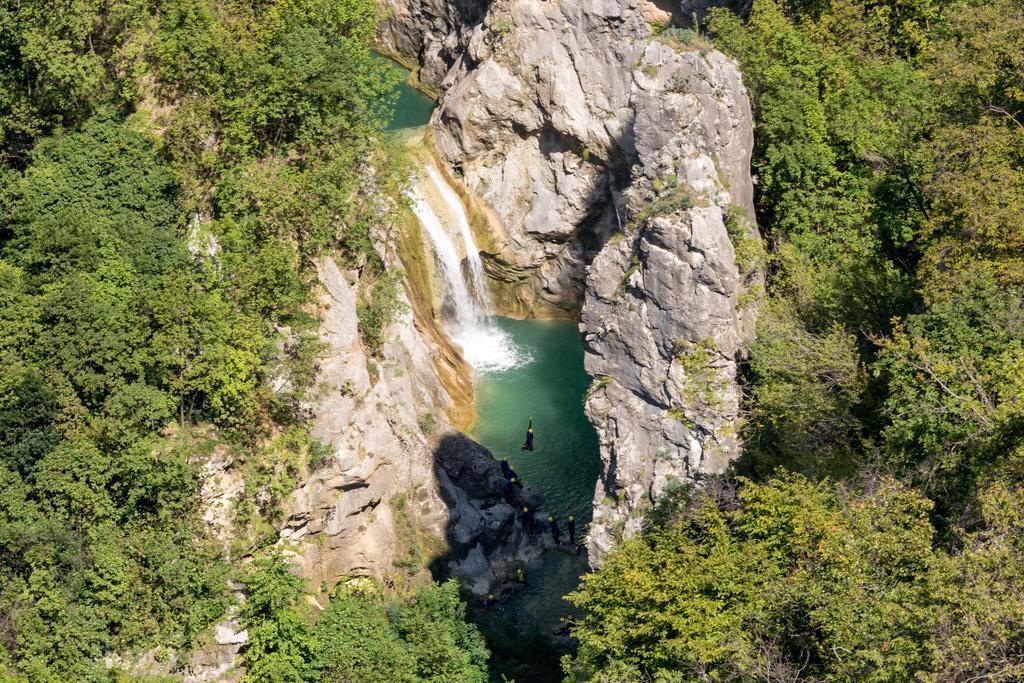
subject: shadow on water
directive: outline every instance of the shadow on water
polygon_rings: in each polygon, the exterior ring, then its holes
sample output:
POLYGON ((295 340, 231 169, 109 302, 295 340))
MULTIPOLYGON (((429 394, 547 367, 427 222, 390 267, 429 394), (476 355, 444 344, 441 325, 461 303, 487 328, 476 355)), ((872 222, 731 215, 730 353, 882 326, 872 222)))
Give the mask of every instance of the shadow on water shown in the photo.
MULTIPOLYGON (((541 490, 545 499, 542 509, 554 515, 565 537, 568 514, 576 517, 577 541, 581 546, 590 520, 592 499, 599 470, 598 439, 583 411, 583 400, 591 380, 583 368, 583 350, 576 323, 498 318, 496 322, 528 359, 507 371, 483 374, 476 378, 476 407, 479 418, 469 434, 498 458, 507 456, 512 467, 526 484, 541 490), (535 451, 521 451, 528 421, 532 416, 535 433, 535 451)), ((581 548, 576 554, 566 549, 546 552, 540 560, 526 565, 526 586, 518 586, 509 598, 487 609, 480 605, 471 605, 471 618, 480 627, 492 652, 492 679, 501 680, 503 675, 520 683, 561 680, 560 657, 573 649, 561 626, 573 615, 573 607, 561 598, 578 586, 580 576, 588 570, 586 554, 581 548)), ((463 436, 445 435, 436 452, 439 463, 457 472, 461 464, 452 465, 452 448, 472 448, 463 436)), ((494 497, 493 484, 470 483, 470 496, 494 497)), ((494 476, 491 472, 479 471, 458 476, 460 485, 494 476)), ((431 567, 436 579, 444 577, 448 556, 431 567)))
MULTIPOLYGON (((540 559, 527 565, 529 579, 525 585, 514 585, 511 580, 494 592, 500 594, 509 590, 515 591, 506 599, 486 606, 467 592, 470 620, 479 627, 491 652, 490 678, 495 681, 513 680, 521 683, 558 680, 560 675, 559 657, 572 651, 572 642, 563 634, 555 634, 552 629, 568 611, 557 606, 563 592, 574 587, 587 566, 585 556, 549 549, 540 559)), ((450 511, 448 526, 445 531, 449 550, 432 561, 429 568, 434 580, 443 581, 451 576, 449 562, 463 562, 478 543, 489 556, 517 534, 526 533, 520 520, 514 518, 495 524, 492 519, 505 519, 504 515, 495 515, 482 531, 468 502, 486 514, 505 507, 503 477, 498 463, 489 450, 462 433, 451 432, 439 437, 434 452, 438 489, 450 511)), ((514 508, 530 499, 532 508, 539 508, 533 486, 527 485, 514 502, 514 508)), ((486 571, 486 565, 479 565, 478 571, 486 571)))

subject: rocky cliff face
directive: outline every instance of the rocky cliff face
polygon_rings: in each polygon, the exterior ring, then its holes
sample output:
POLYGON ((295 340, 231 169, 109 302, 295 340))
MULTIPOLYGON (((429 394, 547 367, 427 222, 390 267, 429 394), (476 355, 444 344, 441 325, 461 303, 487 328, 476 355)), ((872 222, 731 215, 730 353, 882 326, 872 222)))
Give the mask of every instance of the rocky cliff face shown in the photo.
POLYGON ((350 281, 331 259, 324 259, 317 265, 326 305, 320 334, 328 349, 321 362, 319 381, 322 397, 314 410, 313 435, 330 447, 330 454, 290 498, 280 538, 295 551, 299 572, 313 583, 331 586, 346 577, 371 576, 387 580, 399 569, 435 559, 434 571, 464 577, 478 593, 487 594, 513 571, 508 558, 539 551, 540 539, 531 540, 516 531, 511 506, 503 501, 503 479, 497 462, 488 451, 453 429, 447 419, 453 404, 449 389, 441 379, 444 374, 468 376, 468 371, 453 366, 462 362, 439 341, 430 342, 426 321, 417 321, 412 305, 391 327, 379 361, 366 356, 357 331, 356 296, 350 281), (478 546, 484 553, 474 566, 464 565, 465 555, 478 546))
POLYGON ((462 51, 472 29, 480 20, 487 8, 487 0, 419 0, 413 3, 402 0, 383 0, 382 4, 388 14, 379 31, 378 42, 385 51, 415 65, 417 69, 416 76, 421 86, 428 90, 436 91, 450 68, 462 51))
POLYGON ((607 244, 589 268, 582 320, 588 372, 596 379, 585 408, 600 437, 603 467, 595 495, 595 515, 589 539, 591 562, 598 563, 614 542, 638 530, 643 512, 674 482, 698 482, 706 474, 719 473, 740 453, 736 431, 740 399, 735 379, 737 362, 752 331, 754 307, 761 284, 756 265, 760 242, 754 223, 749 165, 752 140, 750 113, 742 83, 734 65, 717 52, 681 51, 656 41, 648 45, 634 74, 634 143, 636 151, 635 180, 625 193, 625 230, 607 244))
POLYGON ((298 543, 300 573, 313 581, 332 585, 343 576, 385 576, 408 550, 400 545, 403 532, 392 501, 401 495, 408 513, 427 534, 440 538, 444 536, 445 506, 436 489, 431 440, 420 429, 421 418, 430 412, 438 425, 444 425, 444 410, 451 402, 437 376, 432 355, 408 311, 397 321, 382 350, 383 362, 368 357, 362 347, 357 326, 355 289, 333 260, 325 258, 317 266, 324 297, 321 337, 326 346, 318 381, 322 397, 314 412, 313 435, 329 447, 332 455, 319 465, 292 496, 281 538, 298 543))
MULTIPOLYGON (((434 577, 457 576, 477 596, 501 592, 511 584, 516 567, 536 558, 553 542, 548 534, 527 535, 521 517, 513 513, 526 505, 541 515, 542 496, 528 487, 507 498, 499 464, 489 451, 451 427, 464 415, 468 369, 416 303, 405 299, 405 312, 388 329, 380 359, 368 356, 361 343, 357 323, 356 273, 344 273, 329 256, 316 263, 321 292, 323 353, 317 382, 318 399, 311 406, 313 435, 328 447, 328 456, 315 465, 286 503, 278 543, 314 594, 348 578, 370 576, 393 584, 429 565, 434 577)), ((160 656, 156 649, 128 660, 111 656, 108 661, 130 668, 136 675, 167 676, 172 672, 189 683, 239 679, 238 654, 249 636, 231 612, 215 627, 212 640, 193 651, 160 656)), ((229 547, 234 531, 234 505, 245 489, 245 479, 228 452, 219 449, 204 465, 204 516, 216 537, 229 547)), ((245 598, 243 584, 231 584, 241 601, 245 598)))
POLYGON ((448 164, 462 175, 465 185, 493 211, 496 247, 488 262, 490 274, 513 290, 521 313, 545 313, 556 307, 577 314, 583 298, 586 266, 617 225, 615 209, 617 193, 631 181, 633 112, 629 105, 633 69, 642 54, 646 23, 639 11, 625 11, 620 3, 589 0, 552 3, 539 0, 502 0, 493 4, 467 41, 467 48, 444 79, 434 125, 437 148, 448 164))
POLYGON ((470 592, 479 597, 492 593, 498 594, 509 588, 516 568, 538 559, 546 548, 554 547, 555 543, 547 531, 540 532, 547 514, 542 509, 543 495, 530 486, 511 490, 509 497, 504 494, 504 478, 497 462, 489 451, 461 433, 453 432, 442 437, 436 450, 440 490, 451 511, 447 536, 449 551, 442 561, 441 574, 459 577, 470 592), (520 511, 525 507, 536 521, 533 534, 520 511))
MULTIPOLYGON (((735 363, 751 330, 758 283, 749 162, 752 145, 751 118, 745 90, 735 65, 692 34, 670 31, 654 37, 650 26, 675 20, 681 9, 633 0, 496 0, 473 27, 461 27, 447 44, 463 47, 442 82, 432 129, 440 155, 492 215, 488 273, 502 284, 504 307, 522 314, 570 313, 581 317, 589 371, 596 379, 586 408, 599 433, 604 467, 595 497, 595 520, 589 541, 595 563, 615 540, 636 530, 641 512, 675 480, 695 482, 705 473, 721 471, 737 453, 735 363)), ((429 15, 436 0, 407 0, 405 16, 429 15)))

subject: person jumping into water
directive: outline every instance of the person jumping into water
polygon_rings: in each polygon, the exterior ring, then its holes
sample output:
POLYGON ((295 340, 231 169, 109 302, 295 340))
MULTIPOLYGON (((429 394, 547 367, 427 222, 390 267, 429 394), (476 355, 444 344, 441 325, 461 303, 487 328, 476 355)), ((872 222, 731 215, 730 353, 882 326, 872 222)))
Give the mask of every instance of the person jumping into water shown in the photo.
POLYGON ((534 451, 534 435, 532 425, 532 416, 530 417, 525 443, 522 445, 521 450, 530 451, 534 451))

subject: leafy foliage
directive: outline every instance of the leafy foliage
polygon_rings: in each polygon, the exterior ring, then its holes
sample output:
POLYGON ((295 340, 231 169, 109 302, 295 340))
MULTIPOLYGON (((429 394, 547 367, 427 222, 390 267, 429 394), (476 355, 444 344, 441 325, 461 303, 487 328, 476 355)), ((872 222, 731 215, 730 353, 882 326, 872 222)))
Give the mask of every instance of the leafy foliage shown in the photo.
POLYGON ((1005 652, 1016 647, 1019 636, 1016 624, 1019 599, 1009 595, 1019 587, 1024 558, 994 539, 1016 521, 1021 499, 999 483, 985 492, 987 517, 982 530, 969 534, 962 554, 934 550, 929 500, 891 479, 871 478, 861 490, 784 474, 764 486, 745 480, 697 494, 642 538, 627 541, 570 599, 587 612, 575 631, 581 643, 577 657, 564 660, 568 681, 718 680, 944 680, 953 666, 965 676, 995 674, 999 681, 1019 676, 1020 664, 1005 652), (987 634, 984 644, 949 635, 961 631, 987 634), (1005 571, 989 573, 995 552, 1005 571))
MULTIPOLYGON (((393 103, 396 73, 369 50, 380 10, 369 0, 276 0, 269 2, 87 0, 60 6, 29 0, 0 8, 0 482, 0 677, 31 680, 111 680, 119 675, 102 662, 110 654, 134 655, 154 646, 189 649, 228 606, 229 558, 201 518, 202 462, 215 450, 232 453, 248 480, 235 521, 256 531, 238 537, 257 540, 315 449, 303 423, 302 407, 317 370, 316 308, 311 297, 315 258, 334 250, 348 266, 391 283, 373 241, 389 220, 385 198, 399 194, 403 160, 379 133, 393 103)), ((305 675, 308 652, 289 648, 304 637, 302 605, 281 606, 268 578, 269 598, 247 602, 256 647, 266 651, 249 674, 275 680, 305 675)), ((373 299, 377 335, 392 316, 382 289, 373 299)))
POLYGON ((454 581, 421 587, 407 601, 386 596, 378 585, 367 579, 337 585, 329 602, 313 624, 313 616, 304 600, 303 581, 289 572, 288 565, 279 552, 255 561, 247 578, 250 593, 240 616, 251 634, 243 653, 247 668, 243 680, 252 683, 278 681, 340 682, 344 681, 413 683, 451 681, 485 681, 488 652, 477 629, 465 621, 465 609, 454 581))
POLYGON ((1011 47, 1024 30, 1024 16, 1015 2, 982 5, 971 2, 925 3, 881 7, 857 0, 793 3, 759 0, 746 22, 725 11, 714 11, 710 24, 718 45, 738 57, 754 99, 758 129, 754 168, 759 178, 758 215, 771 240, 769 291, 772 301, 762 315, 748 371, 748 471, 767 476, 778 464, 816 475, 843 475, 879 458, 916 484, 926 483, 939 515, 957 515, 968 506, 974 479, 1020 439, 1012 404, 1020 339, 1012 301, 1022 281, 1017 237, 1024 184, 1024 137, 1018 51, 1011 47), (984 423, 992 411, 1007 413, 998 427, 984 423))
POLYGON ((868 3, 861 0, 755 0, 747 17, 712 9, 709 26, 717 46, 738 58, 755 107, 758 220, 769 241, 767 299, 760 309, 757 336, 744 369, 745 453, 735 470, 751 479, 708 479, 702 493, 676 487, 647 512, 644 534, 623 544, 571 599, 585 612, 576 630, 581 650, 563 663, 567 681, 804 680, 857 681, 1018 680, 1022 675, 1020 508, 1020 466, 1024 437, 1019 398, 1024 394, 1021 234, 1024 182, 1024 106, 1021 63, 1022 6, 1013 0, 868 3))
POLYGON ((356 306, 359 325, 364 341, 371 351, 379 353, 384 341, 383 332, 405 308, 399 297, 401 285, 401 274, 394 271, 386 272, 373 284, 368 297, 356 306))

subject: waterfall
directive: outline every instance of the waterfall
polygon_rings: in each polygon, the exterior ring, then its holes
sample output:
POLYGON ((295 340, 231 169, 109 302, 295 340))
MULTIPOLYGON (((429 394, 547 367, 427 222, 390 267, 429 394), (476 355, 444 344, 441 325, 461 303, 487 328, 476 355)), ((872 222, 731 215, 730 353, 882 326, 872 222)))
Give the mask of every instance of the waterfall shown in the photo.
POLYGON ((442 303, 442 316, 449 318, 455 327, 459 329, 477 324, 480 317, 462 274, 461 262, 454 245, 448 236, 440 218, 424 198, 418 187, 414 186, 408 192, 414 213, 427 234, 433 248, 440 275, 447 290, 442 303))
POLYGON ((485 312, 490 311, 490 300, 486 278, 480 253, 474 240, 467 216, 461 201, 457 194, 445 180, 434 166, 431 164, 426 166, 427 174, 432 182, 438 189, 444 202, 449 209, 454 219, 464 247, 469 268, 473 291, 478 308, 485 312))
POLYGON ((462 349, 465 360, 479 372, 500 372, 530 361, 515 345, 509 336, 495 325, 490 317, 490 301, 483 265, 461 200, 434 165, 427 161, 424 173, 408 193, 416 216, 423 227, 431 244, 438 267, 438 274, 443 288, 442 317, 453 339, 462 349), (455 237, 456 234, 465 252, 468 268, 468 283, 463 271, 455 237))

